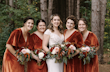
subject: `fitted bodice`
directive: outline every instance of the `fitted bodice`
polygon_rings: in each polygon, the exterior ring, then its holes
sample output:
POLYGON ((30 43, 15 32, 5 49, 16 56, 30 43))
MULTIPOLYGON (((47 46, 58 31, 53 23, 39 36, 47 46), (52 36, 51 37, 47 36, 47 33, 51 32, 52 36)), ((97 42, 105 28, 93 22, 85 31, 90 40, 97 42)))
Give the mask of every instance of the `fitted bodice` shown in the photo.
POLYGON ((49 41, 49 48, 54 45, 57 44, 61 44, 64 40, 64 35, 62 33, 61 37, 56 34, 52 32, 48 29, 47 29, 44 34, 46 34, 50 36, 49 41))

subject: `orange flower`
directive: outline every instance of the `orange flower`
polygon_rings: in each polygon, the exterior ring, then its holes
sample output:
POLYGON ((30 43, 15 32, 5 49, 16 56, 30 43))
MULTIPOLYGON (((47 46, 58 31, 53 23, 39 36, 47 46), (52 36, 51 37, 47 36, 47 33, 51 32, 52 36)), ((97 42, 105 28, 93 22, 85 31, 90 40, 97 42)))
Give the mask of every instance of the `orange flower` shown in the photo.
POLYGON ((68 49, 68 56, 71 52, 71 49, 68 49))

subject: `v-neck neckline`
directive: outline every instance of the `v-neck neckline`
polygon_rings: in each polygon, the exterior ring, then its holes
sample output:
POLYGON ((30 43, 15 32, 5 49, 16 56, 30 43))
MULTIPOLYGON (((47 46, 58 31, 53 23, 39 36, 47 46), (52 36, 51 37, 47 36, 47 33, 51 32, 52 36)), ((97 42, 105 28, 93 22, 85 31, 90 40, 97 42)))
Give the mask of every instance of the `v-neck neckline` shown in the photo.
POLYGON ((40 40, 42 40, 38 35, 34 33, 40 40))
POLYGON ((55 33, 52 34, 54 34, 60 38, 61 39, 62 39, 62 35, 61 33, 61 37, 55 33))
POLYGON ((87 36, 85 40, 83 40, 84 42, 88 39, 90 32, 87 34, 87 36))
MULTIPOLYGON (((66 40, 72 36, 76 31, 77 30, 73 31, 71 35, 66 38, 67 39, 63 38, 66 40)), ((67 30, 66 31, 64 35, 66 34, 67 30)))
POLYGON ((23 35, 22 29, 20 28, 23 39, 26 44, 28 40, 28 36, 27 35, 27 40, 25 42, 25 39, 23 35))

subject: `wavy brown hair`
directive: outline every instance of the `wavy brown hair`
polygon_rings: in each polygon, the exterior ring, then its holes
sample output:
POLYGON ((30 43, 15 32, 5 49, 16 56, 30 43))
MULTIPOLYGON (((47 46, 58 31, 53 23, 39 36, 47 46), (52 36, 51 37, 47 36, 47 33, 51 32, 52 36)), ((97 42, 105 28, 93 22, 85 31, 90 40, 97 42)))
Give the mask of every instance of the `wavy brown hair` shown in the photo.
POLYGON ((68 16, 66 19, 66 23, 69 18, 71 20, 74 21, 75 28, 77 29, 77 18, 73 15, 68 16))
MULTIPOLYGON (((53 27, 53 23, 52 25, 51 20, 53 20, 54 16, 55 18, 55 15, 56 17, 57 15, 60 19, 60 17, 58 14, 53 14, 52 16, 51 14, 50 20, 50 24, 49 22, 48 29, 49 29, 53 32, 54 32, 53 27)), ((63 21, 62 23, 61 18, 60 21, 60 26, 59 24, 58 28, 59 31, 62 35, 64 30, 63 27, 63 21)))
POLYGON ((69 19, 73 20, 75 25, 77 24, 77 20, 75 16, 73 15, 68 16, 66 19, 66 23, 68 19, 69 19))

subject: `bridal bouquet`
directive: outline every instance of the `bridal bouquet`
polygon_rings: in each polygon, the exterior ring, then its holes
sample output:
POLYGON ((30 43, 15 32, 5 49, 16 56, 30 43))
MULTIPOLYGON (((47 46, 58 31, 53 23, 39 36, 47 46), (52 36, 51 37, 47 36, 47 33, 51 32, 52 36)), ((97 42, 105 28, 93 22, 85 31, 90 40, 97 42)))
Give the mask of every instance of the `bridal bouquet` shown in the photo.
POLYGON ((27 62, 30 61, 32 56, 31 53, 31 52, 28 48, 22 47, 21 51, 20 49, 16 50, 16 56, 18 56, 18 60, 20 64, 24 65, 26 61, 27 62))
POLYGON ((60 63, 62 62, 62 56, 63 56, 62 48, 61 48, 60 44, 57 44, 51 47, 51 48, 49 52, 48 55, 50 55, 48 56, 49 58, 55 58, 56 60, 55 60, 55 63, 59 62, 60 63), (50 56, 50 57, 49 56, 50 56))
MULTIPOLYGON (((44 62, 46 59, 47 54, 41 49, 36 49, 35 51, 34 49, 34 54, 39 57, 39 59, 43 60, 44 62)), ((38 64, 40 67, 41 63, 42 62, 40 62, 36 64, 38 64)))
POLYGON ((84 63, 84 65, 90 63, 91 58, 94 58, 94 55, 96 55, 95 51, 95 47, 85 46, 81 48, 80 51, 78 58, 82 59, 84 63))

